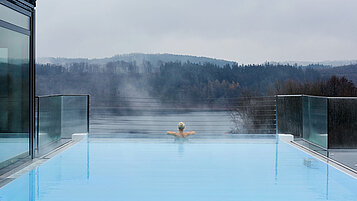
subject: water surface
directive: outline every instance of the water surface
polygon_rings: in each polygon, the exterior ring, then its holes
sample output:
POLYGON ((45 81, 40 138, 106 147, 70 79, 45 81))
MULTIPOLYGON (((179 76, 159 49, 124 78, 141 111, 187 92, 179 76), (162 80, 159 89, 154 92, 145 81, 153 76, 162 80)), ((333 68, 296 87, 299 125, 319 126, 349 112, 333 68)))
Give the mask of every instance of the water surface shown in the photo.
POLYGON ((346 201, 357 200, 357 180, 321 162, 285 143, 274 144, 271 140, 256 142, 252 140, 248 143, 240 140, 191 140, 185 143, 176 143, 172 140, 136 139, 126 139, 106 140, 92 139, 90 143, 81 143, 59 155, 22 177, 9 184, 0 190, 0 201, 82 201, 96 201, 100 200, 111 201, 123 200, 128 201, 158 200, 167 201, 199 201, 261 200, 270 201, 321 201, 325 200, 340 201, 346 201))

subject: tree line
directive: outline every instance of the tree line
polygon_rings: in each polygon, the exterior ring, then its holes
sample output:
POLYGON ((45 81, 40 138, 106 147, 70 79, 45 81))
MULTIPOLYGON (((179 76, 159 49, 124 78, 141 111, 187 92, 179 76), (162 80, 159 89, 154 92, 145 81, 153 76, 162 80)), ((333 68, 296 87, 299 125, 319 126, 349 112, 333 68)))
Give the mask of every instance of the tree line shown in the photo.
POLYGON ((270 94, 280 94, 284 95, 301 94, 318 96, 339 97, 352 97, 357 96, 357 89, 354 83, 343 76, 339 77, 334 75, 328 79, 324 79, 316 80, 312 82, 307 82, 301 83, 290 79, 283 82, 279 82, 275 84, 274 91, 270 91, 270 94))
POLYGON ((37 64, 36 72, 37 78, 37 95, 58 94, 90 94, 93 106, 109 106, 128 105, 127 97, 152 98, 160 102, 203 103, 210 103, 216 100, 241 97, 249 94, 259 96, 281 94, 301 94, 339 96, 356 96, 356 88, 352 82, 343 77, 341 78, 334 76, 327 80, 321 76, 321 72, 312 68, 278 64, 246 65, 229 64, 222 66, 209 63, 173 62, 162 63, 159 67, 154 67, 148 62, 139 67, 135 62, 115 61, 117 62, 109 62, 104 65, 89 64, 84 62, 65 65, 37 64))

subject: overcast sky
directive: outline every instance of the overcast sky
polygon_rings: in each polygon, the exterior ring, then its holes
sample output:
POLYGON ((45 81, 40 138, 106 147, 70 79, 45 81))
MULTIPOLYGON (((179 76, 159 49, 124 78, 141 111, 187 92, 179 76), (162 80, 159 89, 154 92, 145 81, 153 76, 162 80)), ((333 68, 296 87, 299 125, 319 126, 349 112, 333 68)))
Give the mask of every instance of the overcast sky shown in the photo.
POLYGON ((147 53, 164 53, 185 54, 218 58, 236 61, 240 63, 261 63, 267 61, 313 61, 357 59, 357 0, 351 0, 98 0, 37 0, 37 57, 84 57, 93 58, 108 57, 118 54, 138 52, 147 53))

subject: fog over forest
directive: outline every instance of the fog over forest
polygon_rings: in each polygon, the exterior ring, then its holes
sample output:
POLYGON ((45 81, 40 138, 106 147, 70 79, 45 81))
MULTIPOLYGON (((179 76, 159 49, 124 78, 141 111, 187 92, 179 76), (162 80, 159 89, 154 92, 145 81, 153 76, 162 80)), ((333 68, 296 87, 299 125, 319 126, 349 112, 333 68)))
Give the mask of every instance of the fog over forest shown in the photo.
MULTIPOLYGON (((178 101, 191 103, 204 103, 211 104, 212 100, 232 98, 250 95, 261 96, 274 95, 278 93, 287 93, 293 89, 282 90, 282 86, 294 82, 301 84, 319 82, 329 79, 333 75, 340 77, 345 76, 356 84, 357 80, 357 65, 351 65, 336 67, 327 66, 319 64, 313 64, 305 66, 285 64, 269 63, 258 65, 240 65, 235 62, 188 56, 156 55, 138 55, 134 55, 118 56, 101 60, 71 59, 47 59, 48 64, 37 64, 37 95, 60 94, 91 94, 92 105, 108 106, 125 105, 125 98, 154 98, 160 102, 178 101)), ((307 93, 316 93, 310 95, 324 95, 321 88, 320 92, 299 91, 307 93)))

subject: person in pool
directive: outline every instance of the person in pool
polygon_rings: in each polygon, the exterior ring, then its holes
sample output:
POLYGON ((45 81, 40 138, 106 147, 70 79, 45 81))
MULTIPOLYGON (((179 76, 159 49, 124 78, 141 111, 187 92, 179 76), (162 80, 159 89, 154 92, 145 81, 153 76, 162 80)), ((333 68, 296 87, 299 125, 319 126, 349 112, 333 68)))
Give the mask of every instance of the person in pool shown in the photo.
POLYGON ((183 131, 185 128, 185 124, 182 122, 181 121, 178 125, 178 128, 179 132, 177 132, 167 131, 168 136, 169 135, 173 135, 177 138, 185 138, 191 135, 194 135, 195 133, 195 131, 183 132, 183 131))

